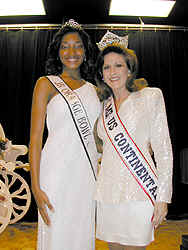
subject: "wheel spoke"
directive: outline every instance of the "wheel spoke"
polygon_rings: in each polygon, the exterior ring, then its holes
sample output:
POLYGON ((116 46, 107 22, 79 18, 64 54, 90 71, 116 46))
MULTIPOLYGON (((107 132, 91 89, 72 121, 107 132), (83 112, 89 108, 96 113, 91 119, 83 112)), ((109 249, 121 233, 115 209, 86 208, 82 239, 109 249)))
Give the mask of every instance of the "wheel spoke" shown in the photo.
MULTIPOLYGON (((6 186, 8 189, 11 201, 13 202, 13 206, 11 211, 11 215, 12 215, 10 219, 9 224, 12 224, 16 222, 22 218, 25 215, 29 208, 31 201, 31 194, 30 189, 27 183, 22 176, 14 172, 8 171, 0 171, 0 175, 2 176, 2 181, 6 186), (21 205, 19 207, 19 199, 20 201, 21 205), (22 201, 24 202, 21 203, 21 200, 22 201), (12 189, 12 194, 11 192, 12 189)), ((1 232, 1 228, 0 230, 1 232)))
POLYGON ((16 195, 20 194, 25 188, 26 187, 22 184, 19 189, 11 194, 11 197, 16 197, 16 195))
POLYGON ((25 208, 25 206, 21 206, 14 204, 13 203, 13 208, 17 209, 18 210, 22 210, 22 212, 25 208))
POLYGON ((11 195, 12 198, 17 198, 21 200, 27 200, 28 199, 28 195, 26 194, 24 195, 15 195, 13 196, 11 195))
POLYGON ((4 183, 8 188, 9 182, 7 175, 3 172, 1 172, 1 174, 4 179, 4 183))
POLYGON ((13 177, 9 185, 8 186, 9 188, 14 184, 17 179, 16 176, 13 175, 13 177))
POLYGON ((13 208, 12 214, 15 218, 19 216, 19 215, 13 208))

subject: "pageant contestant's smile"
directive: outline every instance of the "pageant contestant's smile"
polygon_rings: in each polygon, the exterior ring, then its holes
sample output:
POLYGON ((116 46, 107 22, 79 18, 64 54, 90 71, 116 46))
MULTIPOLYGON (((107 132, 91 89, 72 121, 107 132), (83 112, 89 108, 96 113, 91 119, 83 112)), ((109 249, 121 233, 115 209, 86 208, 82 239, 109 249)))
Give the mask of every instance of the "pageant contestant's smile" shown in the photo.
POLYGON ((65 68, 74 69, 75 69, 79 68, 83 61, 85 54, 85 53, 82 41, 78 33, 70 33, 66 35, 65 35, 62 40, 59 52, 60 59, 62 62, 65 68))
POLYGON ((127 79, 128 75, 128 68, 122 55, 117 54, 117 53, 112 52, 104 56, 103 74, 104 80, 108 85, 110 87, 113 89, 116 88, 125 88, 125 83, 127 79))

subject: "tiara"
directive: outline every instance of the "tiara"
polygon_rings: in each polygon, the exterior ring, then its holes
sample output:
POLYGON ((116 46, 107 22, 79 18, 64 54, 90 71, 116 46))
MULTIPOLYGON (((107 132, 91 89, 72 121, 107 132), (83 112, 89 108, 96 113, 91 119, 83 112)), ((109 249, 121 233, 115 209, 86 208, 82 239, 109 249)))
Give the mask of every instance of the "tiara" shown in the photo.
POLYGON ((71 19, 68 21, 64 23, 66 24, 62 25, 62 28, 69 27, 76 29, 77 29, 81 30, 82 28, 80 24, 75 21, 73 20, 75 19, 71 19))
POLYGON ((98 48, 102 51, 105 48, 111 45, 116 46, 120 46, 124 48, 127 48, 128 46, 128 35, 124 36, 125 37, 120 37, 117 35, 109 31, 107 31, 99 43, 97 43, 98 48))

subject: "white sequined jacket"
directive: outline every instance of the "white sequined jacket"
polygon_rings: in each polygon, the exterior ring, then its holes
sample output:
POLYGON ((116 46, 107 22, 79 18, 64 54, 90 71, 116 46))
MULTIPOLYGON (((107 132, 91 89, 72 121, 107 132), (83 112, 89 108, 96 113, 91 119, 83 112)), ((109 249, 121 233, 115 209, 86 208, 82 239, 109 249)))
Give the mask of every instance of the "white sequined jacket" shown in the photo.
MULTIPOLYGON (((169 203, 171 202, 172 190, 172 175, 173 161, 172 150, 168 127, 164 100, 161 89, 148 87, 136 92, 132 92, 124 102, 120 106, 118 113, 122 121, 125 125, 129 133, 150 164, 155 170, 158 178, 157 201, 161 201, 169 203), (150 144, 154 154, 156 165, 154 165, 149 148, 150 144)), ((103 141, 103 154, 101 164, 101 168, 98 177, 95 198, 100 201, 111 203, 118 203, 127 200, 147 200, 148 198, 127 169, 123 165, 117 153, 112 146, 112 145, 105 132, 102 121, 102 115, 99 119, 97 130, 98 135, 103 141)))

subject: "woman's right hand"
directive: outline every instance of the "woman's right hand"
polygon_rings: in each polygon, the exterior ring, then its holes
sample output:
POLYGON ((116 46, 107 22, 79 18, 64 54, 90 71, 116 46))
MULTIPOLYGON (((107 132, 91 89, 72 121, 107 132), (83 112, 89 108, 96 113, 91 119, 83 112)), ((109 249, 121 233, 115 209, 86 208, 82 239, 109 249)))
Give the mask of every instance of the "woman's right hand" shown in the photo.
POLYGON ((50 224, 50 220, 49 216, 47 212, 46 205, 53 213, 54 211, 54 209, 47 196, 45 192, 40 189, 34 190, 33 191, 33 192, 35 199, 36 202, 40 213, 44 222, 49 226, 50 224))
POLYGON ((51 97, 57 93, 55 89, 50 82, 46 77, 42 77, 38 79, 34 89, 32 102, 31 123, 30 139, 29 148, 29 159, 30 169, 31 181, 32 191, 40 213, 44 222, 48 225, 50 225, 50 221, 47 209, 48 208, 53 211, 53 208, 45 192, 42 191, 40 187, 40 166, 41 156, 43 137, 44 128, 45 124, 46 112, 47 105, 51 97))

